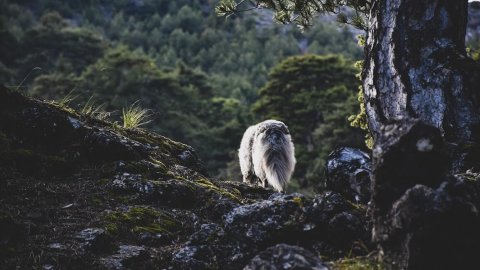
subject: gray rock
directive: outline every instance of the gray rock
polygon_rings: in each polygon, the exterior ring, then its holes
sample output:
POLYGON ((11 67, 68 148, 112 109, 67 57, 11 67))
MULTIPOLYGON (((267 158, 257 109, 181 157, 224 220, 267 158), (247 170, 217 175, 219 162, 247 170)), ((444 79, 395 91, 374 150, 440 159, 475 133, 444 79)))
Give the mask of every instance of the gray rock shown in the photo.
POLYGON ((84 249, 88 251, 95 252, 103 252, 108 250, 111 246, 112 239, 107 235, 104 229, 98 228, 87 228, 78 233, 75 238, 81 242, 84 249))
POLYGON ((136 193, 140 202, 149 203, 164 206, 169 206, 183 208, 191 208, 195 202, 195 188, 182 181, 172 179, 165 181, 155 181, 145 180, 140 174, 133 174, 125 173, 116 176, 111 186, 115 191, 129 193, 136 193))
POLYGON ((55 268, 53 265, 49 264, 45 264, 43 265, 42 266, 42 270, 54 270, 55 268))
POLYGON ((299 229, 295 227, 301 226, 299 221, 303 213, 303 206, 305 199, 303 195, 297 193, 288 195, 276 193, 267 200, 260 201, 253 204, 240 206, 234 209, 224 216, 225 230, 230 233, 243 238, 247 241, 251 241, 257 244, 274 240, 279 241, 283 239, 287 239, 291 236, 288 231, 299 229))
POLYGON ((349 200, 358 203, 362 203, 366 204, 370 199, 371 191, 371 161, 368 154, 358 149, 347 147, 343 147, 335 150, 330 153, 327 159, 326 166, 326 188, 339 193, 349 200))
POLYGON ((179 249, 179 251, 174 254, 172 259, 174 266, 178 269, 213 269, 215 264, 216 266, 214 253, 210 247, 205 245, 198 245, 200 246, 192 245, 186 245, 179 249))
POLYGON ((365 246, 370 246, 370 236, 366 213, 366 209, 353 204, 337 193, 330 191, 316 195, 311 203, 305 208, 306 224, 303 229, 308 235, 308 239, 317 239, 318 243, 313 243, 317 250, 323 254, 332 257, 336 257, 345 255, 344 251, 349 250, 355 253, 362 254, 362 251, 353 249, 354 243, 361 241, 365 246))
POLYGON ((289 269, 290 270, 305 270, 309 269, 314 270, 328 270, 328 267, 324 264, 320 258, 309 251, 301 247, 282 244, 278 244, 278 245, 271 247, 260 253, 251 260, 249 264, 243 270, 252 270, 256 269, 273 270, 289 269))
POLYGON ((189 244, 200 244, 217 242, 224 237, 225 233, 223 229, 218 225, 213 223, 208 223, 210 224, 202 224, 200 230, 191 235, 191 236, 189 240, 189 244))
POLYGON ((252 256, 251 252, 256 250, 254 246, 248 246, 239 239, 240 241, 226 234, 222 228, 216 224, 212 223, 208 224, 202 224, 200 230, 191 235, 188 242, 183 246, 173 256, 173 260, 174 266, 178 269, 238 269, 239 265, 243 265, 248 258, 252 256))
POLYGON ((104 266, 109 269, 113 269, 117 270, 129 268, 133 267, 138 268, 143 264, 145 264, 145 260, 149 258, 149 254, 144 247, 138 246, 127 245, 123 245, 119 247, 118 253, 106 258, 102 258, 101 261, 104 266))
POLYGON ((353 210, 353 205, 347 201, 344 197, 337 193, 332 191, 328 191, 321 194, 316 194, 310 205, 306 207, 306 214, 311 222, 317 225, 324 225, 328 224, 333 217, 338 214, 347 211, 353 210))
POLYGON ((48 249, 49 248, 53 250, 66 250, 67 248, 66 246, 60 243, 52 243, 48 245, 48 249))

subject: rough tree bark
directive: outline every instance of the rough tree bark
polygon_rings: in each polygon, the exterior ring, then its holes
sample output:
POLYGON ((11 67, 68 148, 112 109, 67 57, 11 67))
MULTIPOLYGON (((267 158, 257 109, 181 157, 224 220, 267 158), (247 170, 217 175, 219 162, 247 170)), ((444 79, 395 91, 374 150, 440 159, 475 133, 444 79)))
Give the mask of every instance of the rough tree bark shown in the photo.
MULTIPOLYGON (((480 119, 477 89, 479 85, 478 72, 474 62, 466 56, 465 40, 468 6, 468 0, 377 0, 373 5, 370 16, 370 26, 367 36, 365 63, 363 73, 363 82, 366 110, 370 129, 375 139, 381 136, 381 126, 402 118, 415 118, 440 129, 446 141, 456 146, 475 145, 480 141, 480 119)), ((465 164, 463 155, 457 155, 457 162, 452 167, 453 171, 460 171, 471 165, 465 164)))
POLYGON ((366 112, 375 141, 373 152, 372 202, 371 207, 373 222, 372 240, 379 245, 388 269, 472 269, 480 244, 480 217, 477 210, 480 206, 480 175, 459 174, 470 168, 480 169, 480 111, 478 91, 480 73, 477 64, 466 55, 465 40, 468 6, 468 0, 375 0, 370 15, 370 27, 367 34, 366 55, 363 73, 363 84, 366 112))

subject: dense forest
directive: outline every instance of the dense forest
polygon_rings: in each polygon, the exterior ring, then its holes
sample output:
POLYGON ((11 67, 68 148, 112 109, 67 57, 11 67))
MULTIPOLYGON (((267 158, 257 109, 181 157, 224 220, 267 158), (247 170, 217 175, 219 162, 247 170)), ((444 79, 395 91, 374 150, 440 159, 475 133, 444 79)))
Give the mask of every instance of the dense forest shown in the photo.
POLYGON ((291 127, 296 146, 298 163, 291 189, 321 187, 325 160, 328 153, 340 145, 364 147, 364 134, 358 129, 350 127, 347 118, 359 112, 357 97, 359 80, 354 76, 360 71, 354 67, 354 62, 362 57, 362 48, 357 45, 354 29, 341 26, 331 17, 319 17, 321 22, 303 33, 294 25, 278 25, 272 20, 272 11, 264 10, 223 18, 214 13, 216 1, 196 0, 168 1, 49 1, 11 1, 1 0, 0 5, 0 81, 21 90, 29 95, 65 105, 107 121, 120 122, 123 108, 135 105, 148 110, 144 127, 193 146, 207 167, 211 175, 223 179, 240 179, 236 152, 243 132, 248 126, 268 118, 281 120, 291 127), (292 88, 281 88, 290 83, 292 88))

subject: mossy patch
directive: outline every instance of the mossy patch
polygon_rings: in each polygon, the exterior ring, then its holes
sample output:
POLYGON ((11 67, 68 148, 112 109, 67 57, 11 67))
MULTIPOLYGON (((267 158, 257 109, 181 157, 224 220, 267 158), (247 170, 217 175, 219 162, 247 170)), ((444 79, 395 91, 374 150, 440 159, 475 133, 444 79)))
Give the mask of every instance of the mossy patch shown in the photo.
POLYGON ((182 149, 188 148, 187 146, 181 143, 172 140, 157 134, 154 134, 143 130, 137 129, 126 129, 120 128, 122 129, 116 129, 119 133, 129 138, 137 141, 141 143, 153 145, 158 148, 159 152, 178 152, 182 149))
POLYGON ((351 206, 352 209, 364 212, 368 209, 367 208, 365 205, 361 204, 354 203, 349 201, 346 202, 351 206))
POLYGON ((150 156, 150 158, 149 158, 151 162, 152 162, 156 165, 160 167, 163 171, 167 171, 167 167, 166 166, 163 162, 159 160, 154 158, 155 157, 150 156))
POLYGON ((168 171, 168 170, 165 164, 159 160, 152 158, 151 157, 149 161, 144 160, 140 161, 129 161, 125 162, 125 164, 124 171, 131 174, 139 174, 146 177, 154 175, 156 176, 161 175, 167 175, 168 171))
POLYGON ((106 185, 110 183, 111 181, 110 179, 106 178, 102 178, 98 180, 97 179, 97 183, 100 185, 106 185))
POLYGON ((468 171, 465 173, 464 173, 456 175, 463 179, 469 181, 475 182, 480 180, 480 173, 476 173, 468 171))
POLYGON ((182 230, 182 226, 181 222, 175 219, 170 213, 147 207, 133 207, 126 211, 122 211, 112 212, 106 215, 104 227, 109 234, 119 237, 134 237, 139 234, 146 232, 156 234, 161 234, 171 236, 173 236, 182 230))
POLYGON ((366 257, 361 257, 349 258, 341 259, 331 263, 331 269, 336 270, 381 270, 385 269, 385 266, 375 258, 374 257, 364 256, 366 257))
POLYGON ((213 183, 207 179, 205 178, 201 178, 193 182, 194 184, 200 187, 205 189, 210 190, 222 196, 228 197, 230 199, 234 201, 239 203, 242 201, 241 198, 241 193, 238 189, 233 188, 230 190, 225 189, 218 186, 213 183))
POLYGON ((292 199, 294 203, 298 205, 299 207, 303 207, 304 206, 303 199, 300 197, 295 197, 292 199))
POLYGON ((74 109, 66 105, 59 103, 55 101, 51 101, 47 103, 57 109, 65 112, 71 116, 78 117, 78 118, 82 116, 74 109))

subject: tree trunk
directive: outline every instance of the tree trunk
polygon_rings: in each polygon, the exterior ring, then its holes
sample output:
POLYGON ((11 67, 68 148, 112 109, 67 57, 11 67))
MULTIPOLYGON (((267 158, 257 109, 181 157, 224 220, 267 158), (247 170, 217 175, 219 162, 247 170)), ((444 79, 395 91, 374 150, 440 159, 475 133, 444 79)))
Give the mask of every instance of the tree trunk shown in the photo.
POLYGON ((373 229, 372 240, 378 244, 389 269, 470 269, 480 248, 480 218, 477 210, 480 206, 480 175, 475 173, 457 174, 471 168, 480 169, 480 101, 477 89, 480 84, 478 65, 466 55, 465 40, 468 6, 467 0, 375 0, 370 16, 370 27, 367 34, 366 55, 363 73, 363 85, 366 111, 370 128, 375 140, 373 155, 372 200, 371 209, 373 229))
MULTIPOLYGON (((468 6, 468 0, 376 0, 370 14, 370 28, 367 34, 366 56, 363 74, 363 82, 366 110, 370 129, 375 139, 381 136, 381 127, 395 120, 406 118, 415 118, 440 129, 447 142, 457 146, 476 145, 480 140, 480 117, 477 90, 479 83, 478 72, 474 62, 466 56, 465 40, 468 6)), ((452 166, 453 171, 458 171, 469 165, 464 164, 463 158, 457 155, 457 165, 452 166)))

